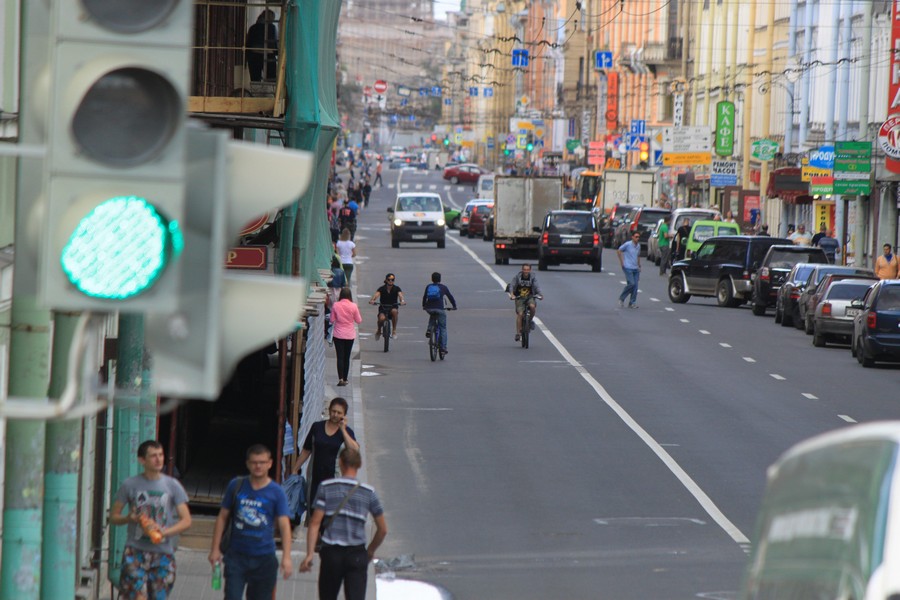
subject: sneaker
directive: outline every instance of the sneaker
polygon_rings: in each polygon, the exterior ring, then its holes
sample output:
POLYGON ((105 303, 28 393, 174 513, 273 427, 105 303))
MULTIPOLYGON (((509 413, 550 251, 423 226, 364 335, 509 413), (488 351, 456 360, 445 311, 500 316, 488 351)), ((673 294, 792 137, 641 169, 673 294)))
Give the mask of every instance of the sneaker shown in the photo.
POLYGON ((391 335, 391 339, 395 339, 397 338, 397 334, 396 333, 392 333, 391 335))
POLYGON ((339 380, 339 381, 337 384, 338 387, 342 387, 347 385, 347 382, 344 380, 339 380))
POLYGON ((620 308, 624 308, 625 305, 623 300, 618 300, 618 307, 620 308))
POLYGON ((375 333, 375 339, 376 341, 380 340, 381 334, 381 330, 382 329, 378 328, 375 333))
POLYGON ((431 337, 432 333, 430 330, 425 332, 425 337, 430 339, 431 337))
POLYGON ((629 304, 629 308, 632 309, 637 309, 638 307, 638 305, 636 304, 629 304))
POLYGON ((520 341, 521 337, 519 333, 515 334, 515 340, 516 342, 520 341))
POLYGON ((448 351, 445 347, 444 349, 440 349, 440 353, 445 355, 448 354, 448 351))

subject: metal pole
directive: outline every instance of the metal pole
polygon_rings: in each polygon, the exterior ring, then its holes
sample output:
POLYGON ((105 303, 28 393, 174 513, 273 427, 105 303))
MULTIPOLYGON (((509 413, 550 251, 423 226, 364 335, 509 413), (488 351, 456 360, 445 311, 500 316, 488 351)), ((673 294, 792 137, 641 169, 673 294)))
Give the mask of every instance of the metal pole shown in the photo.
MULTIPOLYGON (((791 153, 793 148, 794 98, 796 90, 795 85, 796 75, 791 73, 786 86, 787 94, 785 110, 786 112, 784 132, 784 153, 791 153)), ((796 66, 791 63, 796 57, 797 43, 798 0, 791 0, 791 9, 789 21, 788 42, 788 55, 789 67, 796 66)))
MULTIPOLYGON (((827 53, 827 59, 828 64, 833 65, 837 62, 838 48, 840 41, 840 18, 841 14, 839 2, 833 1, 831 8, 831 16, 827 24, 833 28, 831 43, 827 53)), ((825 141, 833 143, 835 139, 834 135, 835 107, 835 93, 826 94, 825 134, 825 141)), ((833 67, 828 69, 827 90, 836 90, 838 68, 833 67)), ((822 31, 822 22, 819 26, 819 31, 822 31)))
POLYGON ((801 85, 801 95, 800 114, 799 121, 800 125, 799 138, 799 146, 798 150, 803 152, 806 148, 808 133, 808 128, 809 110, 811 102, 810 95, 810 69, 809 65, 811 60, 812 44, 813 16, 813 0, 806 0, 805 13, 804 38, 803 63, 801 85))
POLYGON ((747 66, 745 74, 743 111, 742 152, 742 185, 749 190, 749 181, 752 131, 751 127, 752 121, 751 117, 754 93, 753 87, 753 60, 755 40, 755 28, 757 5, 757 0, 751 0, 749 11, 749 24, 747 52, 747 66))
MULTIPOLYGON (((74 597, 78 581, 77 566, 78 483, 81 463, 82 423, 80 419, 48 421, 46 428, 43 521, 43 540, 40 597, 44 600, 54 600, 74 597)), ((79 314, 56 312, 54 316, 54 326, 51 375, 49 394, 50 398, 59 398, 67 384, 68 356, 79 314)))

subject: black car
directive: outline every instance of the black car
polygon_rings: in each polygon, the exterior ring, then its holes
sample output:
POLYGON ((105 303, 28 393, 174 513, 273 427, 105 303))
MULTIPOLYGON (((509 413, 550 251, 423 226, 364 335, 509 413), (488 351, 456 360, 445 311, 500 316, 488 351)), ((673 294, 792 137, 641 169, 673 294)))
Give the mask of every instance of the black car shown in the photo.
POLYGON ((790 326, 798 315, 798 301, 803 288, 811 272, 815 269, 816 265, 812 263, 797 263, 789 272, 778 291, 775 306, 775 321, 785 327, 790 326))
POLYGON ((753 287, 751 295, 752 311, 754 315, 760 316, 764 315, 768 307, 775 306, 778 290, 795 264, 804 263, 827 264, 829 260, 823 249, 817 247, 779 244, 771 246, 760 264, 753 280, 753 287))
POLYGON ((632 210, 616 229, 614 236, 613 247, 617 248, 629 240, 634 232, 639 232, 641 236, 640 240, 642 253, 646 254, 651 233, 655 230, 657 224, 660 219, 668 219, 671 214, 669 209, 642 206, 632 210))
POLYGON ((613 246, 614 237, 616 229, 631 212, 640 207, 626 204, 618 205, 617 203, 608 214, 599 214, 597 217, 601 237, 604 246, 609 247, 613 246))
POLYGON ((602 266, 600 234, 594 217, 591 212, 571 210, 557 210, 548 213, 540 230, 541 236, 538 248, 538 270, 547 270, 549 265, 570 264, 590 264, 593 272, 601 272, 602 266))
POLYGON ((679 261, 673 264, 668 284, 668 296, 673 303, 683 303, 688 301, 692 295, 712 297, 716 297, 719 306, 734 307, 748 301, 752 292, 752 283, 751 276, 762 261, 769 248, 776 244, 790 244, 789 239, 750 235, 714 237, 704 241, 696 253, 690 258, 679 261))
POLYGON ((878 282, 869 289, 862 301, 853 301, 851 308, 859 311, 854 318, 853 336, 851 340, 851 351, 863 367, 871 367, 878 361, 887 361, 896 362, 900 361, 900 280, 883 280, 878 282))

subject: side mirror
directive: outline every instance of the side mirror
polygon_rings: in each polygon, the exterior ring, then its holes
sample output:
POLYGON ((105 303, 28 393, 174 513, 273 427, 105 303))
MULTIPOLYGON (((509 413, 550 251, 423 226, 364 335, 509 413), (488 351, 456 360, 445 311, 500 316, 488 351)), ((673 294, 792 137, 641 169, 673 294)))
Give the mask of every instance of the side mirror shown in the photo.
POLYGON ((753 263, 751 267, 754 270, 758 270, 760 266, 760 262, 758 261, 757 261, 753 263))
POLYGON ((853 299, 850 304, 851 307, 854 308, 860 309, 864 308, 864 304, 862 300, 863 299, 856 298, 858 299, 853 299))
POLYGON ((392 207, 388 207, 387 210, 388 213, 394 213, 394 208, 392 207))

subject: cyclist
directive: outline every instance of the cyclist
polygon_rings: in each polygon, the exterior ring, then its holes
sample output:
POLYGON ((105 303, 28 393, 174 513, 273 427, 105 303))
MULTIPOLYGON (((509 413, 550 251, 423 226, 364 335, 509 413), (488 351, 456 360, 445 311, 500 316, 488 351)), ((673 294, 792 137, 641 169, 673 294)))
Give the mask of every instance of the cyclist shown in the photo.
POLYGON ((379 303, 378 316, 378 320, 375 335, 376 341, 380 339, 383 322, 389 314, 392 324, 391 339, 395 339, 396 335, 398 320, 398 306, 406 304, 402 291, 399 287, 394 284, 396 276, 392 273, 388 273, 385 277, 383 286, 379 287, 368 303, 373 304, 379 303))
POLYGON ((507 292, 510 298, 515 300, 516 320, 516 330, 515 341, 521 340, 522 321, 526 306, 531 308, 532 316, 536 316, 536 305, 535 298, 542 299, 541 291, 535 276, 531 272, 531 264, 526 264, 522 266, 521 271, 515 275, 507 287, 507 292))
MULTIPOLYGON (((438 340, 441 353, 447 354, 447 349, 448 336, 445 303, 445 298, 449 299, 454 311, 457 307, 457 303, 447 287, 441 283, 441 274, 438 272, 433 272, 431 279, 432 283, 426 286, 423 296, 422 303, 422 308, 437 319, 441 334, 441 339, 438 340)), ((429 327, 426 333, 426 337, 430 338, 432 333, 429 321, 429 327)))

